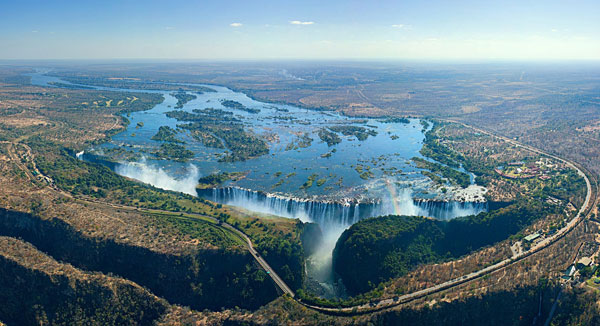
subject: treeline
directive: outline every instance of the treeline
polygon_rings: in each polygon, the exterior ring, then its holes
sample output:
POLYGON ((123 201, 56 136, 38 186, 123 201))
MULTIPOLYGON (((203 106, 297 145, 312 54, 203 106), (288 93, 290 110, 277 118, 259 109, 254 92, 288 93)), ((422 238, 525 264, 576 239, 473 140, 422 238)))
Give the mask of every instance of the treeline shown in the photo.
POLYGON ((366 140, 370 136, 375 136, 378 134, 375 130, 362 127, 358 126, 344 125, 340 125, 338 126, 334 126, 328 127, 331 131, 342 134, 346 136, 356 136, 357 140, 362 141, 366 140))
POLYGON ((320 227, 314 223, 304 223, 298 220, 291 222, 293 226, 290 230, 286 231, 278 227, 277 222, 255 218, 244 220, 237 219, 230 216, 224 216, 223 220, 228 223, 241 230, 250 237, 256 249, 284 281, 294 290, 302 288, 305 275, 304 261, 322 244, 322 235, 320 227))
POLYGON ((38 270, 28 268, 4 257, 0 256, 0 301, 4 303, 0 308, 0 320, 11 325, 145 325, 151 324, 167 310, 167 303, 155 297, 146 291, 125 281, 116 279, 110 280, 106 277, 88 274, 86 279, 71 277, 67 272, 51 274, 38 270))
POLYGON ((110 79, 107 77, 97 76, 81 76, 81 75, 66 73, 61 73, 59 77, 72 83, 97 86, 106 87, 126 89, 157 90, 170 91, 177 87, 179 91, 193 91, 199 94, 210 92, 216 92, 216 90, 208 87, 196 85, 179 85, 174 87, 172 84, 160 82, 155 82, 150 79, 146 80, 142 80, 138 78, 128 78, 126 77, 118 79, 110 79))
POLYGON ((186 162, 190 159, 194 157, 194 152, 187 149, 182 145, 169 142, 160 145, 159 149, 153 152, 153 155, 160 159, 173 160, 179 162, 186 162))
POLYGON ((175 143, 182 143, 184 142, 176 138, 177 131, 167 126, 160 126, 158 132, 150 139, 157 141, 161 141, 175 143))
POLYGON ((543 204, 538 201, 528 201, 524 200, 494 211, 444 221, 412 216, 390 216, 368 219, 358 222, 343 233, 336 245, 333 256, 333 265, 335 272, 339 274, 350 293, 355 294, 367 291, 375 287, 380 283, 403 275, 421 264, 433 263, 456 258, 503 240, 517 233, 534 221, 551 213, 557 213, 558 207, 543 204))
POLYGON ((250 113, 255 114, 259 113, 262 110, 254 108, 249 108, 240 103, 236 101, 230 100, 222 100, 221 103, 223 106, 228 108, 235 109, 243 111, 250 113))
POLYGON ((144 247, 123 243, 110 239, 91 238, 74 229, 71 225, 57 218, 45 220, 29 214, 0 209, 0 235, 22 238, 58 261, 63 261, 83 270, 114 274, 133 281, 172 303, 189 306, 195 309, 219 309, 223 307, 232 307, 257 308, 274 299, 277 295, 269 276, 257 265, 251 255, 244 250, 208 249, 200 249, 180 254, 171 254, 152 251, 144 247))
POLYGON ((335 133, 328 130, 324 128, 323 128, 318 131, 318 135, 321 140, 327 143, 328 146, 332 146, 341 143, 341 138, 335 133))
POLYGON ((380 120, 381 123, 401 123, 406 124, 410 123, 410 120, 408 118, 402 117, 392 117, 384 120, 380 120))
MULTIPOLYGON (((489 291, 481 295, 475 295, 448 302, 441 300, 434 304, 418 308, 408 307, 374 314, 368 320, 368 325, 378 326, 389 325, 415 326, 420 325, 496 325, 500 326, 509 325, 542 325, 549 314, 555 297, 560 288, 558 284, 548 282, 541 280, 538 285, 518 287, 510 290, 494 291, 489 291)), ((557 320, 556 314, 551 325, 594 325, 598 323, 563 323, 557 320)), ((561 301, 566 299, 575 301, 579 304, 585 303, 581 298, 577 298, 569 294, 562 297, 561 301)), ((575 307, 568 313, 576 317, 585 310, 575 307)), ((597 316, 589 320, 598 320, 597 316)), ((597 313, 598 308, 591 310, 597 313)))
POLYGON ((415 162, 419 168, 425 169, 433 173, 433 175, 431 174, 423 173, 431 178, 434 182, 438 183, 442 183, 442 180, 434 177, 434 175, 440 175, 450 181, 451 183, 456 184, 464 188, 468 187, 470 184, 470 176, 465 173, 443 165, 438 163, 428 161, 424 159, 416 157, 413 157, 411 160, 415 162))
POLYGON ((220 173, 215 173, 199 178, 197 188, 200 189, 207 189, 214 188, 221 185, 225 182, 237 178, 245 173, 239 172, 235 172, 231 173, 227 172, 222 172, 220 173))
POLYGON ((192 94, 189 94, 184 91, 178 91, 180 92, 171 93, 171 96, 175 97, 178 100, 175 107, 177 109, 183 108, 184 105, 188 102, 193 100, 197 98, 197 96, 192 94))
POLYGON ((441 163, 453 168, 457 168, 460 167, 460 163, 464 163, 465 159, 461 154, 454 151, 442 143, 437 133, 442 126, 439 122, 436 122, 433 127, 425 133, 425 138, 423 146, 420 152, 423 156, 431 158, 441 163))

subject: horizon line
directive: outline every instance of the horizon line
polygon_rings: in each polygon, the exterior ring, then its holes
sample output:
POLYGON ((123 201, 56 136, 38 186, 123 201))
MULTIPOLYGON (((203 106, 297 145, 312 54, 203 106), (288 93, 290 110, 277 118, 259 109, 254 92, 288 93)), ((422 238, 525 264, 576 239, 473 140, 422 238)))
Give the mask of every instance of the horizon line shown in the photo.
POLYGON ((176 63, 181 62, 216 63, 239 62, 411 62, 434 63, 549 63, 553 62, 564 63, 600 63, 600 58, 466 58, 462 59, 458 58, 375 58, 362 58, 343 57, 339 58, 42 58, 30 58, 26 59, 12 58, 0 58, 0 63, 31 62, 136 62, 147 62, 145 63, 159 62, 163 63, 168 62, 176 63))

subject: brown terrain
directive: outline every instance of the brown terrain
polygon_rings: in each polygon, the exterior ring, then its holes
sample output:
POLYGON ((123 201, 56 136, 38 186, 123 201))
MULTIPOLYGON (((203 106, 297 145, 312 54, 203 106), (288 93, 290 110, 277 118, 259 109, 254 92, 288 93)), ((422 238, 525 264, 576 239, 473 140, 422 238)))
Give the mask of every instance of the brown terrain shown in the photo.
MULTIPOLYGON (((88 305, 90 286, 100 288, 112 304, 100 304, 93 313, 81 313, 78 320, 99 324, 117 315, 125 315, 130 324, 147 324, 150 319, 160 325, 277 324, 312 325, 377 325, 445 320, 448 324, 480 323, 493 314, 495 320, 518 320, 522 315, 535 316, 534 325, 542 325, 559 291, 563 294, 552 323, 565 324, 589 323, 598 313, 598 287, 560 279, 566 268, 584 256, 595 256, 599 246, 595 204, 587 219, 554 244, 507 267, 468 282, 389 309, 365 315, 335 316, 310 310, 287 296, 277 298, 276 290, 253 261, 242 242, 213 223, 172 208, 182 206, 194 214, 215 217, 226 213, 243 225, 253 241, 283 237, 294 243, 299 242, 296 223, 260 219, 185 197, 139 185, 139 191, 162 202, 176 203, 164 210, 132 200, 121 189, 92 185, 90 194, 74 193, 55 180, 65 175, 45 175, 39 165, 41 156, 52 162, 64 162, 61 149, 80 150, 123 129, 124 122, 117 113, 146 109, 159 99, 150 96, 100 92, 27 86, 21 75, 27 68, 0 68, 0 205, 4 232, 0 238, 0 269, 10 283, 26 272, 34 279, 49 280, 49 288, 61 290, 60 298, 79 298, 60 306, 42 305, 43 300, 22 303, 33 319, 23 319, 8 308, 0 308, 12 321, 61 323, 54 313, 64 311, 74 314, 88 305), (156 270, 147 278, 116 267, 100 268, 102 257, 108 251, 102 248, 114 249, 123 255, 109 258, 124 264, 147 259, 156 270), (198 274, 222 275, 222 271, 208 265, 234 268, 242 287, 216 288, 198 274), (267 297, 267 301, 230 303, 225 299, 202 295, 202 284, 206 291, 222 290, 225 295, 254 290, 244 298, 267 297), (69 239, 73 244, 51 245, 59 239, 69 239), (208 307, 209 300, 218 301, 219 306, 208 307), (183 278, 191 281, 181 284, 174 281, 183 278), (160 283, 174 284, 170 290, 160 283), (106 197, 93 194, 106 191, 106 197), (171 266, 184 266, 179 271, 171 266), (503 308, 512 301, 516 305, 503 308), (139 311, 153 312, 146 316, 139 311)), ((405 116, 450 119, 463 122, 568 159, 587 170, 594 183, 600 170, 598 78, 578 70, 565 77, 551 71, 533 72, 521 80, 523 68, 511 67, 490 71, 479 67, 441 67, 427 75, 413 68, 396 65, 326 65, 315 67, 295 64, 285 69, 302 80, 282 78, 279 67, 255 68, 211 66, 155 67, 152 76, 143 67, 114 71, 110 66, 85 68, 99 78, 110 81, 137 80, 193 82, 225 85, 266 101, 288 103, 319 110, 335 110, 354 116, 405 116)), ((416 290, 463 275, 514 254, 515 238, 506 240, 453 261, 421 266, 406 275, 385 284, 382 295, 391 296, 416 290)), ((447 124, 439 133, 449 147, 474 161, 483 161, 493 168, 497 162, 514 162, 533 155, 528 151, 454 124, 447 124)), ((522 182, 497 176, 489 178, 490 200, 509 201, 548 181, 522 182)), ((523 230, 524 235, 560 223, 563 216, 551 216, 523 230)), ((93 174, 93 169, 73 163, 71 179, 93 174)), ((58 74, 77 80, 77 68, 59 70, 58 74)), ((573 192, 572 204, 581 205, 581 195, 573 192)))

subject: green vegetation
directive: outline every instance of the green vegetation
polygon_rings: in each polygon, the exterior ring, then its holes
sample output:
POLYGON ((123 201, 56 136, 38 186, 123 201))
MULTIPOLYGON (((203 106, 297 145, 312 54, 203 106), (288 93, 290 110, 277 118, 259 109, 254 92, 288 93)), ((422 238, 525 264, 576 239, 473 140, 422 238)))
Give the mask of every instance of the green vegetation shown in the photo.
POLYGON ((182 143, 184 142, 176 138, 177 131, 167 126, 161 126, 156 134, 151 138, 152 140, 168 142, 173 143, 182 143))
POLYGON ((355 166, 355 170, 359 175, 361 179, 367 180, 371 178, 374 178, 375 175, 371 171, 371 167, 369 166, 364 166, 360 164, 359 164, 355 166))
POLYGON ((490 212, 443 221, 411 216, 390 216, 363 220, 355 224, 343 233, 336 245, 333 258, 334 269, 342 278, 349 292, 355 294, 368 291, 380 283, 405 274, 420 264, 433 263, 457 258, 483 247, 501 241, 518 232, 538 219, 559 211, 558 208, 532 200, 518 202, 509 206, 490 212))
MULTIPOLYGON (((220 139, 211 133, 196 129, 191 129, 190 131, 193 138, 201 142, 204 146, 212 148, 224 149, 225 147, 220 139)), ((188 129, 190 128, 186 128, 184 129, 188 129)))
POLYGON ((241 126, 224 127, 212 126, 207 128, 225 142, 226 146, 231 152, 220 158, 220 161, 225 162, 245 161, 245 160, 264 155, 269 153, 269 149, 266 144, 265 141, 259 138, 255 135, 245 131, 241 126))
POLYGON ((177 212, 186 212, 208 214, 212 206, 206 206, 207 202, 200 198, 158 189, 151 186, 121 177, 103 165, 86 162, 75 159, 71 154, 70 150, 37 138, 31 138, 28 143, 36 152, 42 151, 45 155, 36 156, 35 163, 42 173, 52 178, 59 188, 72 194, 100 198, 120 204, 152 209, 159 209, 177 212))
POLYGON ((75 89, 73 90, 82 89, 94 89, 93 87, 81 85, 76 85, 59 82, 49 82, 48 84, 53 86, 68 89, 75 89))
MULTIPOLYGON (((157 223, 165 223, 181 232, 188 230, 204 237, 208 235, 219 243, 236 244, 233 248, 200 247, 181 254, 153 251, 141 246, 118 242, 111 238, 105 239, 88 237, 60 219, 45 220, 29 214, 11 212, 7 214, 0 209, 2 234, 8 233, 20 237, 60 261, 73 264, 87 270, 91 270, 126 278, 148 289, 153 293, 174 303, 190 306, 197 309, 206 308, 216 309, 225 306, 258 307, 276 296, 274 286, 266 286, 270 281, 264 271, 255 265, 252 256, 240 249, 240 240, 235 241, 233 234, 219 227, 214 223, 208 224, 202 221, 188 225, 184 224, 190 219, 162 220, 157 223), (126 260, 128 264, 116 263, 126 260)), ((148 220, 153 223, 153 219, 148 220)))
POLYGON ((186 148, 182 145, 171 143, 162 143, 158 151, 153 153, 157 158, 162 159, 172 160, 180 162, 185 162, 189 159, 194 157, 194 153, 186 148))
POLYGON ((167 83, 161 83, 148 81, 144 81, 139 78, 119 77, 109 77, 83 76, 76 74, 64 73, 63 71, 61 78, 72 83, 115 88, 149 90, 155 90, 172 91, 176 87, 179 92, 188 91, 192 91, 198 94, 212 92, 216 92, 214 89, 207 87, 195 85, 179 85, 175 86, 167 83))
POLYGON ((290 286, 294 289, 300 288, 303 284, 304 260, 306 255, 303 248, 301 240, 307 224, 297 221, 272 221, 268 219, 249 218, 238 218, 226 220, 248 234, 256 248, 263 258, 267 260, 271 266, 275 269, 280 277, 290 286), (281 227, 282 223, 290 223, 293 228, 285 230, 281 227))
POLYGON ((470 176, 465 173, 443 165, 438 163, 428 161, 414 156, 411 160, 415 162, 418 168, 429 170, 430 171, 424 171, 421 173, 431 178, 435 183, 439 184, 443 184, 443 180, 439 178, 438 174, 450 181, 452 183, 460 186, 464 188, 468 187, 470 184, 470 176))
POLYGON ((285 179, 281 178, 283 179, 280 179, 277 183, 273 184, 271 188, 273 189, 278 187, 282 185, 285 181, 285 179))
POLYGON ((54 325, 58 326, 81 325, 150 325, 166 312, 168 304, 165 300, 158 298, 138 285, 116 277, 105 276, 98 273, 83 272, 68 265, 60 263, 42 253, 32 246, 14 238, 0 237, 4 249, 0 258, 0 283, 2 287, 0 294, 0 300, 6 303, 0 311, 0 319, 10 325, 54 325), (20 260, 10 256, 26 256, 20 260))
POLYGON ((243 111, 250 113, 255 114, 259 113, 262 110, 258 109, 245 107, 244 105, 236 101, 230 100, 224 100, 220 102, 223 106, 228 108, 235 109, 243 111))
POLYGON ((402 123, 406 124, 410 123, 410 120, 406 118, 402 117, 391 117, 393 118, 388 118, 384 120, 380 120, 381 123, 402 123))
POLYGON ((341 143, 341 138, 336 134, 324 128, 323 128, 318 131, 318 135, 321 140, 327 143, 328 146, 332 146, 341 143))
POLYGON ((116 162, 121 161, 135 162, 141 160, 141 154, 137 152, 127 149, 123 147, 110 147, 112 148, 103 149, 103 155, 107 157, 111 160, 116 162))
POLYGON ((204 109, 194 109, 192 113, 185 111, 168 111, 165 116, 176 119, 179 121, 196 122, 204 124, 208 124, 210 123, 214 124, 219 123, 241 123, 241 121, 233 116, 232 112, 211 108, 204 109))
MULTIPOLYGON (((116 114, 153 107, 162 96, 127 93, 28 87, 25 94, 16 86, 14 90, 26 95, 29 103, 36 103, 28 111, 39 120, 20 128, 0 125, 0 137, 17 143, 14 147, 15 153, 28 156, 26 160, 0 164, 4 172, 13 170, 20 173, 0 173, 3 185, 0 197, 4 207, 17 188, 22 194, 36 189, 35 195, 23 197, 11 207, 32 212, 37 215, 0 212, 0 234, 20 237, 60 261, 94 272, 83 280, 63 279, 55 273, 45 280, 39 274, 29 278, 28 270, 15 271, 3 264, 1 290, 13 305, 2 310, 0 319, 15 325, 26 324, 153 324, 155 300, 197 309, 246 308, 254 309, 274 299, 278 295, 269 277, 242 246, 243 242, 237 236, 208 217, 242 225, 245 219, 235 212, 193 196, 163 190, 119 176, 109 169, 111 162, 105 162, 106 166, 77 160, 73 155, 91 144, 104 142, 107 137, 122 129, 124 120, 116 114), (125 277, 124 287, 112 280, 106 287, 95 285, 93 278, 109 274, 125 277), (18 296, 8 289, 23 289, 22 281, 43 288, 18 296), (145 297, 129 290, 133 286, 151 294, 145 297), (48 179, 41 182, 35 167, 48 179), (48 294, 53 294, 56 301, 48 303, 48 294), (55 188, 70 193, 66 197, 55 188), (15 315, 6 315, 10 308, 15 315), (30 173, 37 176, 29 180, 30 173), (128 230, 122 233, 115 229, 128 230), (38 195, 40 189, 45 196, 38 195)), ((246 230, 260 252, 291 286, 301 286, 303 274, 303 251, 300 236, 304 231, 297 221, 273 218, 274 222, 261 220, 246 230)), ((0 146, 2 160, 9 158, 10 148, 7 143, 0 146)), ((67 266, 66 273, 72 274, 72 268, 67 266)))
POLYGON ((423 146, 420 152, 422 155, 431 158, 448 166, 453 168, 457 168, 465 161, 465 157, 445 145, 443 143, 437 134, 438 129, 443 125, 436 123, 432 129, 425 133, 425 138, 423 146))
POLYGON ((209 189, 217 187, 221 185, 225 182, 231 180, 237 180, 245 175, 243 172, 236 172, 230 173, 226 172, 217 173, 211 174, 207 176, 201 177, 198 181, 197 189, 209 189))
POLYGON ((188 102, 197 98, 197 96, 192 94, 189 94, 183 91, 180 91, 175 93, 171 93, 171 96, 175 97, 178 101, 175 107, 177 109, 183 108, 184 105, 188 102))
POLYGON ((242 161, 263 155, 268 154, 269 150, 264 140, 251 133, 246 131, 240 121, 231 115, 233 113, 210 108, 202 110, 194 110, 193 114, 188 112, 180 111, 173 111, 167 112, 167 116, 182 121, 189 121, 192 123, 178 125, 179 128, 189 130, 195 138, 201 140, 205 146, 217 148, 227 148, 230 152, 220 158, 220 162, 229 162, 242 161))
MULTIPOLYGON (((425 144, 421 152, 436 160, 453 167, 463 166, 466 170, 476 174, 475 182, 479 185, 495 188, 504 188, 508 187, 522 195, 544 201, 551 197, 572 203, 578 207, 583 204, 586 188, 584 179, 574 170, 555 160, 521 149, 515 148, 510 144, 472 130, 466 129, 458 125, 436 121, 431 130, 427 132, 425 144), (503 167, 509 177, 503 176, 495 170, 499 167, 503 167), (522 173, 516 172, 518 168, 522 169, 522 173), (511 164, 515 162, 523 162, 517 165, 511 164), (521 175, 526 178, 517 178, 521 175)), ((436 182, 440 182, 442 177, 461 185, 467 185, 467 176, 442 166, 429 166, 429 163, 425 163, 432 172, 423 172, 436 182)), ((501 196, 491 199, 497 201, 505 201, 501 196)), ((487 192, 486 197, 498 195, 487 192)))
POLYGON ((311 146, 313 140, 314 139, 310 137, 308 133, 304 133, 301 137, 300 135, 297 140, 291 142, 286 146, 285 150, 296 150, 300 148, 306 148, 311 146))
POLYGON ((377 131, 358 126, 341 125, 339 126, 332 126, 327 128, 332 131, 337 133, 341 133, 346 136, 354 136, 360 141, 364 141, 370 136, 377 136, 377 131))
POLYGON ((431 179, 435 184, 439 185, 443 185, 444 183, 444 179, 438 175, 430 171, 422 171, 421 174, 431 179))
POLYGON ((318 176, 318 174, 313 174, 308 177, 306 182, 302 185, 301 184, 300 189, 307 189, 311 187, 318 176))
MULTIPOLYGON (((178 238, 182 236, 190 237, 221 248, 239 248, 242 242, 229 232, 225 232, 211 221, 189 213, 211 216, 219 220, 225 221, 241 229, 249 235, 256 247, 278 273, 292 285, 300 287, 303 279, 303 253, 300 237, 303 227, 301 222, 288 219, 265 220, 247 216, 196 197, 159 189, 123 178, 102 165, 77 160, 70 155, 68 149, 62 149, 35 137, 29 144, 35 150, 44 150, 48 155, 36 158, 36 164, 43 174, 50 176, 58 187, 73 194, 101 198, 105 201, 144 208, 172 211, 172 215, 155 213, 149 225, 174 235, 178 238)), ((254 277, 262 272, 251 264, 242 275, 238 274, 237 277, 254 277)), ((251 291, 254 285, 249 286, 245 292, 236 297, 240 298, 252 295, 251 291)), ((245 264, 227 268, 228 272, 238 270, 245 264)), ((217 175, 206 178, 219 181, 223 178, 217 175)), ((250 302, 264 299, 265 295, 260 295, 250 302)), ((261 275, 260 280, 268 281, 268 275, 261 275)), ((224 283, 228 285, 239 284, 230 280, 224 283)))

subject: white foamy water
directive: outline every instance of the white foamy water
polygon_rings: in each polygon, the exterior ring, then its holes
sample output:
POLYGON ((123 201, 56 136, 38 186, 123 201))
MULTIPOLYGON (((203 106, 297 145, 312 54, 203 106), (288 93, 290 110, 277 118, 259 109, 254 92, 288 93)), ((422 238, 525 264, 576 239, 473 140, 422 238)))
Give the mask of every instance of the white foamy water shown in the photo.
POLYGON ((199 172, 196 166, 192 164, 187 167, 188 172, 184 178, 176 178, 170 175, 160 167, 149 165, 143 160, 139 162, 120 163, 115 169, 118 174, 141 181, 162 189, 177 191, 196 196, 196 187, 199 177, 199 172))

